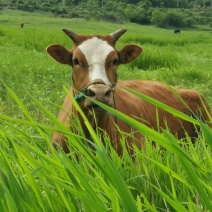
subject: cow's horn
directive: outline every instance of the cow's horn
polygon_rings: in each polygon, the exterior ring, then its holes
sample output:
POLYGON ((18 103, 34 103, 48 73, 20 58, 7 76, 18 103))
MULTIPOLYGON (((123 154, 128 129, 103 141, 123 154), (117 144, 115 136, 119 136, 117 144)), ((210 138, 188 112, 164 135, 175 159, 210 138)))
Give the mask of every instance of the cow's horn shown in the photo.
POLYGON ((78 34, 70 30, 62 28, 64 29, 62 29, 75 43, 77 40, 78 34))
POLYGON ((110 34, 114 39, 116 41, 128 30, 126 29, 120 29, 110 34))

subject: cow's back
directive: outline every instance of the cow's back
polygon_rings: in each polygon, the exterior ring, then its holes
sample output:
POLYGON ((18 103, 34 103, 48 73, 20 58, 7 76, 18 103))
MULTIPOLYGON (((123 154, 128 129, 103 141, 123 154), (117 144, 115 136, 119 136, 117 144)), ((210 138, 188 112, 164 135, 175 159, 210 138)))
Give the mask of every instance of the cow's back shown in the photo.
MULTIPOLYGON (((182 102, 171 89, 164 84, 159 82, 149 81, 142 81, 136 80, 134 81, 119 81, 119 87, 116 88, 115 95, 117 110, 118 110, 130 116, 139 118, 136 120, 139 120, 148 126, 156 130, 164 129, 169 128, 171 133, 176 134, 180 138, 185 137, 185 131, 191 137, 196 137, 197 133, 193 124, 179 118, 175 117, 171 114, 162 109, 158 108, 142 99, 136 96, 125 89, 122 86, 126 87, 148 96, 161 102, 169 106, 190 116, 193 116, 191 110, 196 114, 198 114, 201 119, 208 120, 208 116, 206 112, 202 103, 202 99, 208 111, 210 111, 209 105, 208 105, 203 96, 192 90, 180 89, 173 88, 183 99, 187 105, 182 102), (157 128, 160 124, 160 129, 157 128)), ((122 129, 127 132, 130 128, 128 129, 122 129)))

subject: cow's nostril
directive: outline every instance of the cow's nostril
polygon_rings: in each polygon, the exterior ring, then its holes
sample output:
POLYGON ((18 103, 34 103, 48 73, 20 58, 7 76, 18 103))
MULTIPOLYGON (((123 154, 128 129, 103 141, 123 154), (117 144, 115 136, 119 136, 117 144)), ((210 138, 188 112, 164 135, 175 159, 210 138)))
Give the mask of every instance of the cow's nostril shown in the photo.
POLYGON ((103 87, 92 87, 87 89, 87 96, 101 102, 106 103, 107 103, 110 98, 111 94, 111 89, 105 86, 103 87))
POLYGON ((92 89, 88 89, 87 92, 87 96, 92 97, 96 96, 95 95, 95 93, 96 92, 92 91, 92 89))

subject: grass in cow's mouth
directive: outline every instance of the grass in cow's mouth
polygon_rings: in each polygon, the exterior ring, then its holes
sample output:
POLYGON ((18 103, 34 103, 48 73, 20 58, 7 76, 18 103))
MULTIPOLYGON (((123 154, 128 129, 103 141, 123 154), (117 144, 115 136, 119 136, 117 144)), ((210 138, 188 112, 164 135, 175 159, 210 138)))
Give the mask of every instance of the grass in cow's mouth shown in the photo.
POLYGON ((100 106, 96 104, 95 104, 91 106, 91 108, 96 109, 96 108, 100 108, 100 106))
POLYGON ((96 104, 95 104, 93 105, 89 108, 89 109, 91 113, 95 112, 93 113, 97 113, 100 114, 98 113, 104 114, 108 112, 101 107, 96 104))

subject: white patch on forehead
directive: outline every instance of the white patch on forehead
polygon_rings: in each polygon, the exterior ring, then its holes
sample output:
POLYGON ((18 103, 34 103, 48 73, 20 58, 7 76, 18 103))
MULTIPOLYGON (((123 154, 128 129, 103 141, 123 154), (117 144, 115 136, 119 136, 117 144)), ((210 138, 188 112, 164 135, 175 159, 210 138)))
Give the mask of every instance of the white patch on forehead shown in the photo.
POLYGON ((96 79, 100 79, 104 81, 105 83, 109 85, 111 84, 106 74, 105 67, 105 61, 109 53, 113 51, 114 50, 107 42, 100 39, 96 37, 94 37, 90 39, 85 41, 80 45, 78 47, 82 52, 84 54, 89 66, 89 77, 91 81, 96 79))

